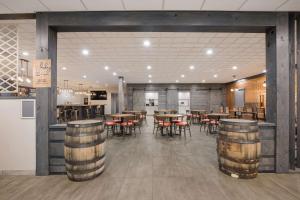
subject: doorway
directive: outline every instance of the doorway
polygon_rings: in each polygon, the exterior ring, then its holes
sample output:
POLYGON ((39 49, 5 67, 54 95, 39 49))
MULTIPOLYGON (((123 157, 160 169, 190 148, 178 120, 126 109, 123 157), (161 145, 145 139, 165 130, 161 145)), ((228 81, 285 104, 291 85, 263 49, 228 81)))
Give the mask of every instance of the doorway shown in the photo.
POLYGON ((178 92, 178 110, 179 114, 186 114, 187 110, 190 110, 190 92, 178 92))
POLYGON ((155 110, 158 110, 158 92, 146 92, 145 95, 145 106, 147 113, 147 114, 152 115, 153 115, 155 110))

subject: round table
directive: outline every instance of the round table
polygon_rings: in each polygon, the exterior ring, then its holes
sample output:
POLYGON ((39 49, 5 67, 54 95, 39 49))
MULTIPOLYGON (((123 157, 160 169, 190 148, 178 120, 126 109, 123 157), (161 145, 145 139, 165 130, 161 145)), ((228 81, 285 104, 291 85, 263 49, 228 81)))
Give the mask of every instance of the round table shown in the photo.
MULTIPOLYGON (((175 118, 182 117, 185 115, 175 114, 160 114, 155 116, 157 116, 157 117, 169 119, 169 120, 172 124, 172 120, 175 118)), ((170 130, 170 135, 172 136, 173 135, 172 130, 172 126, 170 130)))

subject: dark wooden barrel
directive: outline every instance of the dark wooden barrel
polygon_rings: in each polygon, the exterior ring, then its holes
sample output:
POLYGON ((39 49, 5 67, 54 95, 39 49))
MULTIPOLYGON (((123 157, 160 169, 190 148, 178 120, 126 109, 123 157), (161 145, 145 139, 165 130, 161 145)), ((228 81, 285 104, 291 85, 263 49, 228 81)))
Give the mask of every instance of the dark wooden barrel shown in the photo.
POLYGON ((70 180, 77 181, 82 181, 89 180, 99 175, 104 170, 105 154, 105 138, 103 134, 103 124, 101 121, 91 120, 83 120, 79 121, 68 122, 65 137, 64 151, 65 163, 67 175, 70 180))
POLYGON ((219 166, 220 170, 226 174, 239 178, 254 178, 257 176, 261 149, 261 145, 259 139, 259 135, 257 121, 246 120, 240 119, 221 119, 220 128, 219 134, 217 138, 217 147, 219 166))

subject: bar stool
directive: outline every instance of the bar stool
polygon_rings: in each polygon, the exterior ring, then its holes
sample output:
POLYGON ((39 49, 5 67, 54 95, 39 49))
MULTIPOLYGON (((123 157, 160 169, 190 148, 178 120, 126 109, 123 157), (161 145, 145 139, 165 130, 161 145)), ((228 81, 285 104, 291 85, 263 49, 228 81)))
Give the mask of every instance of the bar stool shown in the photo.
POLYGON ((71 112, 71 116, 72 120, 78 120, 78 116, 79 112, 78 109, 74 109, 74 107, 71 112))
POLYGON ((88 108, 86 108, 86 115, 87 119, 90 119, 91 115, 91 110, 88 106, 88 108))

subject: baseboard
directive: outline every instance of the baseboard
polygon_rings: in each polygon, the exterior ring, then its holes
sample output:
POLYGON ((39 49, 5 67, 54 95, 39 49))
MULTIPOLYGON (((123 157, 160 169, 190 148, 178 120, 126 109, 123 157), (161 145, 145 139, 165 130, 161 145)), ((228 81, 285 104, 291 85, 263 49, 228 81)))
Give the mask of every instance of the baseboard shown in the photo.
POLYGON ((0 175, 35 175, 35 170, 0 170, 0 175))

